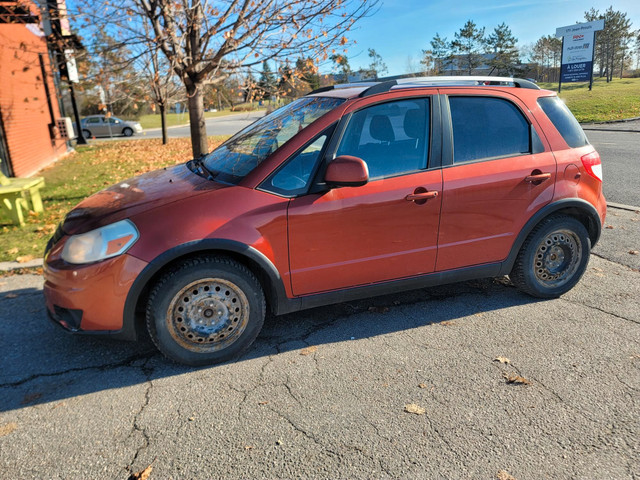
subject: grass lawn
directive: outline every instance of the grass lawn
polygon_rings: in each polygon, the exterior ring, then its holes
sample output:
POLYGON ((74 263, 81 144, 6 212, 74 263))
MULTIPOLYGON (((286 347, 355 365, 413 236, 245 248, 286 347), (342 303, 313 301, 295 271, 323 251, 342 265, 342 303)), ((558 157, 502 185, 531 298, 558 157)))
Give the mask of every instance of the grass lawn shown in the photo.
MULTIPOLYGON (((108 186, 130 177, 166 166, 184 162, 192 158, 190 138, 170 139, 168 145, 162 146, 160 139, 146 139, 106 143, 76 147, 77 151, 46 169, 39 174, 45 178, 46 186, 41 192, 45 211, 39 215, 29 214, 24 227, 13 226, 4 210, 0 210, 0 261, 24 260, 42 257, 46 243, 54 231, 57 225, 74 206, 86 197, 108 186)), ((209 137, 209 145, 211 150, 228 137, 209 137)))
MULTIPOLYGON (((560 96, 581 123, 592 122, 598 122, 631 118, 640 116, 640 78, 613 79, 608 85, 604 79, 594 79, 593 89, 589 92, 587 83, 573 84, 563 84, 560 96)), ((558 83, 539 83, 541 88, 557 91, 558 83)))

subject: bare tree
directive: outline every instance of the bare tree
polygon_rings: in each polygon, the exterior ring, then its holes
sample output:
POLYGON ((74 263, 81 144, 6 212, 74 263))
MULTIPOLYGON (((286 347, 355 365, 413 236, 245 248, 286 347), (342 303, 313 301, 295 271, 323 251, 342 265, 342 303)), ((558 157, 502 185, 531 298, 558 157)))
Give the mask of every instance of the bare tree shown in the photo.
POLYGON ((100 18, 108 20, 112 29, 118 28, 123 38, 128 37, 133 41, 151 41, 162 51, 185 88, 188 100, 193 155, 197 157, 208 151, 203 104, 204 85, 208 83, 218 84, 231 74, 260 65, 266 60, 278 58, 296 58, 303 54, 323 61, 340 49, 345 50, 348 43, 347 34, 357 20, 371 13, 379 0, 263 0, 104 0, 97 2, 86 1, 92 10, 84 9, 84 16, 100 11, 100 18), (150 25, 151 34, 146 36, 140 24, 146 21, 150 25))

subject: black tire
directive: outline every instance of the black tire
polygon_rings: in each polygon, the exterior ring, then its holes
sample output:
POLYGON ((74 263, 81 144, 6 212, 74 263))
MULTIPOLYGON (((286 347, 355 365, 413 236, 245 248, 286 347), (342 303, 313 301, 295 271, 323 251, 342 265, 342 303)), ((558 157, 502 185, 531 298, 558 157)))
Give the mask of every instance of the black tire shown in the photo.
POLYGON ((574 218, 562 215, 557 215, 545 219, 537 225, 529 235, 522 246, 512 270, 509 275, 514 285, 524 292, 539 298, 556 298, 567 292, 576 285, 586 270, 589 260, 591 245, 588 233, 583 224, 574 218))
POLYGON ((91 132, 89 130, 85 129, 83 129, 82 132, 83 137, 86 139, 90 139, 92 136, 91 132))
POLYGON ((263 291, 256 277, 243 265, 225 257, 198 257, 184 262, 161 277, 152 289, 148 301, 146 315, 147 328, 153 342, 165 356, 177 362, 193 366, 209 365, 235 359, 247 350, 259 333, 264 322, 266 306, 263 291))
POLYGON ((123 135, 127 137, 131 137, 133 134, 134 133, 132 129, 128 127, 127 127, 123 129, 123 135))

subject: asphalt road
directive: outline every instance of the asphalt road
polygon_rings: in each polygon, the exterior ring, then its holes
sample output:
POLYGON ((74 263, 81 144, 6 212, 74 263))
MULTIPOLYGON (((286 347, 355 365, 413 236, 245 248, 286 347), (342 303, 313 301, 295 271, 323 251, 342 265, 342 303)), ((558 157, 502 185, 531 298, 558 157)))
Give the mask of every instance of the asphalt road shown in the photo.
MULTIPOLYGON (((241 113, 219 117, 215 117, 206 119, 207 135, 233 135, 242 129, 265 115, 265 111, 257 111, 255 112, 241 113)), ((130 137, 99 138, 91 141, 103 141, 124 140, 146 138, 162 138, 162 134, 160 129, 147 129, 140 134, 130 137)), ((169 138, 181 138, 190 136, 190 128, 188 124, 187 125, 177 126, 168 128, 168 134, 169 138)), ((185 121, 188 122, 188 116, 185 116, 185 121)))
POLYGON ((626 253, 639 247, 640 213, 610 209, 606 228, 583 280, 560 300, 536 301, 497 279, 475 281, 320 308, 268 320, 253 349, 236 363, 200 369, 181 367, 164 360, 148 343, 130 344, 89 337, 71 337, 46 322, 42 298, 42 278, 30 275, 0 278, 0 478, 123 479, 152 465, 151 479, 188 478, 494 478, 503 471, 518 479, 612 478, 629 479, 640 477, 640 256, 626 253), (425 414, 405 413, 413 403, 425 414), (518 375, 525 384, 507 383, 518 375))
POLYGON ((610 125, 589 126, 585 128, 588 137, 599 153, 602 159, 604 180, 603 185, 605 195, 608 201, 622 204, 640 206, 640 195, 638 177, 638 170, 640 166, 640 120, 629 124, 616 124, 617 129, 626 127, 630 129, 626 131, 617 130, 610 125))

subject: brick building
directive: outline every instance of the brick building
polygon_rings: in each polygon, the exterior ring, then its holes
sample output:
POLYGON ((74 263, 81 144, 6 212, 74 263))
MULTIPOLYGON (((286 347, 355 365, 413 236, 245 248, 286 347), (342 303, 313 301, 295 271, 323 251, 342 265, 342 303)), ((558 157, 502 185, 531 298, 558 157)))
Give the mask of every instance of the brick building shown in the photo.
POLYGON ((54 125, 61 116, 54 83, 46 39, 41 27, 40 11, 35 2, 31 1, 0 1, 0 169, 7 176, 28 177, 67 153, 67 141, 60 137, 54 125))

